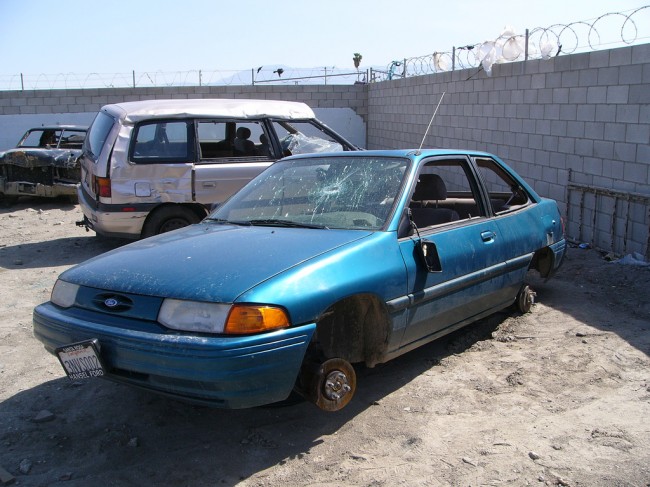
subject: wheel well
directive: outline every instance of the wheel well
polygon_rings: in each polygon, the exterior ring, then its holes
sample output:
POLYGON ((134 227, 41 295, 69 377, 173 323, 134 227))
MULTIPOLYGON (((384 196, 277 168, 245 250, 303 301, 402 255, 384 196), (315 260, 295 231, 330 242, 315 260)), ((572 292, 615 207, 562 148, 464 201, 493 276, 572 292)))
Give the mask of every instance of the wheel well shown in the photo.
POLYGON ((548 277, 550 274, 553 267, 554 261, 554 255, 551 249, 547 247, 545 247, 536 251, 530 264, 530 268, 538 271, 541 277, 548 277))
POLYGON ((168 208, 180 207, 189 210, 196 215, 199 220, 203 219, 207 216, 208 212, 205 206, 197 203, 182 204, 178 203, 166 203, 157 206, 148 213, 142 228, 143 237, 151 236, 148 231, 149 229, 149 224, 156 215, 162 211, 168 208))
POLYGON ((313 346, 317 352, 327 359, 336 357, 344 359, 351 363, 365 362, 367 366, 371 367, 382 361, 387 346, 390 333, 390 318, 384 304, 373 294, 361 294, 346 298, 332 305, 321 317, 318 321, 313 346))
POLYGON ((156 213, 160 211, 165 208, 174 207, 174 206, 179 207, 185 208, 193 212, 198 218, 202 219, 206 217, 208 213, 208 211, 205 206, 197 203, 165 203, 155 207, 147 216, 147 221, 156 213))

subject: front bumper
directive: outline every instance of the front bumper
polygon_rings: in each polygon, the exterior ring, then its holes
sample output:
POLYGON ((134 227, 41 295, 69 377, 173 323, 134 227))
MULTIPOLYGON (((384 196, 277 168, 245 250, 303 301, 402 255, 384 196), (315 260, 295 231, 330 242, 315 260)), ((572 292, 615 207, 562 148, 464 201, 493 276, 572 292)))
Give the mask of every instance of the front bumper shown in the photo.
POLYGON ((200 336, 185 334, 169 334, 110 326, 82 319, 83 312, 72 314, 48 302, 35 308, 33 316, 34 334, 51 354, 59 346, 94 338, 99 340, 100 354, 107 370, 106 378, 146 389, 191 402, 226 408, 242 408, 262 405, 286 399, 291 392, 316 325, 310 324, 259 335, 235 337, 200 336))
POLYGON ((56 182, 50 185, 27 181, 8 181, 4 178, 0 178, 0 193, 9 196, 31 196, 46 197, 73 196, 77 194, 77 183, 62 183, 56 182))

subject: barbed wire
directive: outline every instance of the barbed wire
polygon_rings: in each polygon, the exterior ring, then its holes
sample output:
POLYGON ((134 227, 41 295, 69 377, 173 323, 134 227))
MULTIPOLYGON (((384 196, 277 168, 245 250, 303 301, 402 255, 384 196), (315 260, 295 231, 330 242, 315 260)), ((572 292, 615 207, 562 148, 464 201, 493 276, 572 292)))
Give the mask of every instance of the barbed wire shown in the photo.
POLYGON ((610 12, 591 20, 526 29, 525 33, 517 33, 511 28, 507 28, 494 40, 454 47, 449 50, 392 61, 385 68, 371 68, 354 72, 333 67, 299 68, 262 66, 248 70, 222 70, 154 71, 122 73, 90 73, 86 74, 70 73, 26 75, 0 75, 0 91, 20 90, 139 87, 230 86, 263 84, 286 85, 309 84, 346 84, 376 82, 399 78, 425 75, 470 68, 482 68, 490 75, 493 64, 498 63, 542 59, 589 50, 598 50, 600 46, 628 45, 650 38, 642 36, 638 24, 642 14, 650 14, 650 4, 625 12, 610 12), (600 33, 607 28, 606 22, 619 29, 619 37, 612 40, 603 40, 600 33))
POLYGON ((555 24, 548 27, 527 28, 524 34, 517 34, 510 28, 506 28, 495 40, 454 47, 450 51, 439 52, 393 61, 387 65, 386 70, 373 70, 372 81, 424 75, 462 69, 484 67, 489 74, 492 64, 535 59, 548 59, 555 56, 571 54, 582 51, 597 50, 600 46, 629 45, 649 37, 641 37, 637 23, 641 18, 641 13, 650 14, 650 4, 625 12, 612 12, 604 14, 591 21, 579 21, 566 24, 555 24), (604 42, 600 34, 607 22, 613 23, 618 22, 615 26, 619 28, 619 38, 604 42))
POLYGON ((264 84, 287 85, 304 84, 308 82, 322 84, 350 84, 367 81, 368 75, 365 70, 353 72, 332 67, 306 68, 295 68, 283 67, 265 68, 261 67, 243 71, 227 70, 198 70, 166 72, 162 71, 119 73, 91 73, 87 74, 69 73, 26 75, 0 75, 0 90, 10 91, 15 90, 71 89, 82 88, 125 88, 199 86, 234 86, 264 84))

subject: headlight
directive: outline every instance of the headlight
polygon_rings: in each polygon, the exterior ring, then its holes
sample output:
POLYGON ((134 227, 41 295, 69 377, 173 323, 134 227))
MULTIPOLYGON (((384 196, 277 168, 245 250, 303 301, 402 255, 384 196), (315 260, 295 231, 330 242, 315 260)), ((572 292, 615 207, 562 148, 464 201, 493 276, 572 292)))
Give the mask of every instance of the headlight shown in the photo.
POLYGON ((74 284, 58 279, 53 288, 50 299, 52 303, 65 308, 69 308, 75 303, 76 297, 79 287, 78 285, 74 284))
POLYGON ((213 333, 238 334, 253 334, 283 328, 290 326, 290 322, 285 311, 281 308, 263 305, 235 305, 189 301, 173 299, 164 299, 157 320, 166 327, 177 330, 213 333))
POLYGON ((173 299, 165 299, 158 314, 158 321, 166 327, 177 330, 213 333, 223 333, 226 318, 231 306, 226 304, 189 301, 173 299))

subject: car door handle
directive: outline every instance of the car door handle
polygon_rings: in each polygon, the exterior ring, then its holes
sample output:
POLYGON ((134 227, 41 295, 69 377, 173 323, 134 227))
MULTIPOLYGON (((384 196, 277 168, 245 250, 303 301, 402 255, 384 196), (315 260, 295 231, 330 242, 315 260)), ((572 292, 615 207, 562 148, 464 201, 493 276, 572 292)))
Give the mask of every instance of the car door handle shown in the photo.
POLYGON ((493 241, 496 236, 496 233, 492 231, 484 231, 482 232, 481 233, 481 238, 483 242, 488 243, 493 241))

